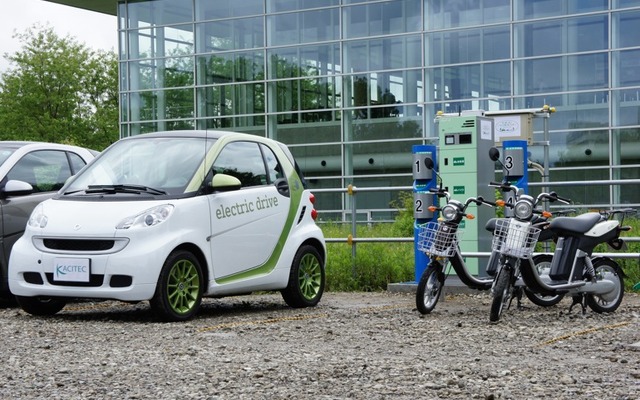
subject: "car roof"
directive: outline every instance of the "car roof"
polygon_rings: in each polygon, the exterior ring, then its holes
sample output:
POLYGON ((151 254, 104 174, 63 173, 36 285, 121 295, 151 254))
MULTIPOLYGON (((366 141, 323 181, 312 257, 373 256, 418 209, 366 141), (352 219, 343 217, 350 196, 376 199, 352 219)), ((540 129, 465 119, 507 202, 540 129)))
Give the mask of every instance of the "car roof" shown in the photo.
POLYGON ((172 131, 160 131, 151 133, 147 133, 131 136, 121 139, 122 140, 133 140, 154 137, 187 137, 202 138, 219 139, 225 136, 236 136, 240 138, 266 140, 273 142, 277 142, 275 140, 267 138, 263 136, 256 135, 232 131, 216 130, 176 130, 172 131))
POLYGON ((22 147, 26 145, 32 144, 35 142, 21 141, 1 141, 0 143, 0 147, 5 148, 17 149, 22 147))
POLYGON ((79 146, 71 145, 56 143, 45 142, 29 141, 0 141, 0 147, 3 148, 19 149, 25 147, 31 147, 35 149, 42 148, 67 149, 65 150, 81 149, 94 152, 96 151, 87 148, 83 148, 79 146))

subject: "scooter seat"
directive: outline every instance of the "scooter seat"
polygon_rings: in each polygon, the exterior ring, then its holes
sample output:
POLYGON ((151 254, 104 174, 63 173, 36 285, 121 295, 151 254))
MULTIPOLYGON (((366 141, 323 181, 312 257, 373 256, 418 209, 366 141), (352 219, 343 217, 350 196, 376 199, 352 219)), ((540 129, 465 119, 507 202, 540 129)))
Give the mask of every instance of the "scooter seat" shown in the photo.
POLYGON ((496 219, 498 218, 492 218, 488 220, 485 226, 485 229, 488 231, 493 233, 495 231, 496 225, 496 219))
POLYGON ((560 236, 580 234, 586 233, 590 229, 598 222, 602 219, 599 213, 592 212, 573 217, 559 217, 552 220, 548 228, 560 235, 560 236))

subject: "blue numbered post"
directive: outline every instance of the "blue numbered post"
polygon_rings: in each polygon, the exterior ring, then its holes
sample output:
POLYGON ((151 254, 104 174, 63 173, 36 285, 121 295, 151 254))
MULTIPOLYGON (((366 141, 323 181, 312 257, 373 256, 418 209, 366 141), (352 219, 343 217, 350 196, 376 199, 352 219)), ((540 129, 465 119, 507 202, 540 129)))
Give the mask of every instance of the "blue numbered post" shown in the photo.
MULTIPOLYGON (((527 141, 523 140, 510 140, 506 141, 503 141, 503 157, 504 175, 511 184, 523 190, 524 194, 528 194, 528 183, 527 162, 528 158, 527 151, 527 141)), ((511 192, 505 194, 509 197, 504 199, 507 203, 515 201, 514 194, 511 192)), ((505 208, 505 216, 508 210, 505 208)))
POLYGON ((413 177, 414 181, 413 188, 414 202, 413 206, 414 210, 414 243, 415 265, 415 281, 418 282, 429 261, 428 256, 418 249, 420 225, 437 220, 437 215, 430 211, 429 207, 437 202, 435 195, 429 192, 429 189, 437 186, 437 180, 435 171, 437 171, 437 164, 436 147, 431 145, 414 145, 412 149, 413 157, 413 177), (433 169, 426 168, 425 159, 433 160, 433 169))

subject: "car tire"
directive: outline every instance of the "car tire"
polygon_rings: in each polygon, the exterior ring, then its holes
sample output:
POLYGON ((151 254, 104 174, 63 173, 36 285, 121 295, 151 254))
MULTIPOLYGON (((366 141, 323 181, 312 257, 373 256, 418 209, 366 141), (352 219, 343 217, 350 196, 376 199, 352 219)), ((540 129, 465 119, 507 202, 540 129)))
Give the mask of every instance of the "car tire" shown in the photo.
POLYGON ((50 316, 55 314, 62 310, 66 305, 66 300, 57 298, 43 297, 35 297, 15 296, 17 304, 26 312, 32 315, 39 316, 50 316))
POLYGON ((164 264, 160 273, 154 296, 150 301, 151 309, 157 317, 164 321, 171 322, 184 321, 192 318, 199 310, 203 294, 203 274, 199 260, 190 251, 178 250, 170 254, 164 264))
POLYGON ((323 262, 319 252, 316 248, 310 245, 303 245, 298 250, 294 258, 291 268, 287 287, 281 291, 282 296, 284 300, 290 307, 299 308, 315 306, 319 301, 323 294, 325 283, 325 271, 323 262))

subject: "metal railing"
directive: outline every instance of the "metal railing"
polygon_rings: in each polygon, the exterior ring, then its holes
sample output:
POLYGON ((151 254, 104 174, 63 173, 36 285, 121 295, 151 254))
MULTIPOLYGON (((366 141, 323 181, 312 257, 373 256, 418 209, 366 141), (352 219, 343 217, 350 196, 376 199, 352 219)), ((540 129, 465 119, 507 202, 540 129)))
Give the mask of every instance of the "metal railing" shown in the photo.
MULTIPOLYGON (((357 216, 358 212, 356 198, 357 192, 378 192, 401 191, 413 191, 413 186, 375 187, 366 187, 362 188, 350 185, 346 188, 313 189, 313 193, 345 193, 351 196, 349 215, 351 215, 351 233, 345 238, 325 238, 326 243, 345 243, 352 246, 352 256, 355 262, 357 243, 391 243, 414 242, 414 237, 377 237, 357 238, 357 216)), ((628 180, 594 181, 585 182, 579 181, 549 182, 529 183, 529 186, 560 186, 583 185, 600 185, 607 184, 611 186, 623 184, 640 184, 640 179, 630 179, 628 180)), ((595 253, 592 255, 612 258, 627 259, 638 259, 640 268, 640 253, 595 253)), ((483 258, 488 258, 491 252, 462 252, 462 257, 483 258)), ((640 237, 623 237, 626 242, 640 242, 640 237)), ((342 210, 343 215, 347 215, 347 210, 342 210)))

